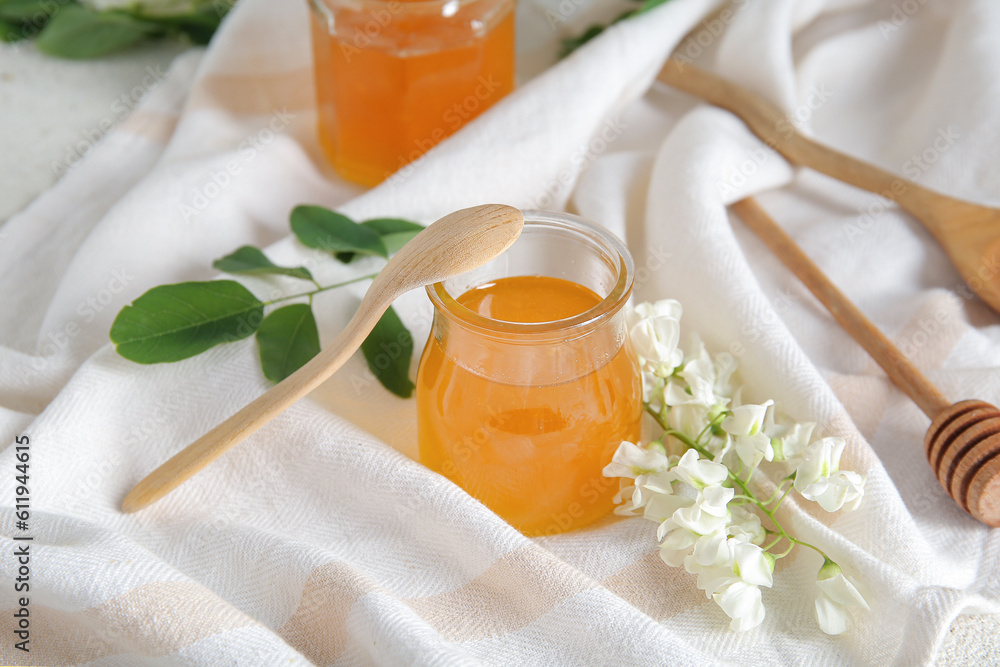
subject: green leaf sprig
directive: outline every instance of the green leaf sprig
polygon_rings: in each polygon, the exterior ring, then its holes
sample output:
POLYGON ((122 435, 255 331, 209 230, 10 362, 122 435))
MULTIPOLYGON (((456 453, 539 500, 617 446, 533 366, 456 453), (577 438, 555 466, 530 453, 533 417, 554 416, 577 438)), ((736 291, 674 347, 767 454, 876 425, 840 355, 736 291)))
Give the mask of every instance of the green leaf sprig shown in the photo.
POLYGON ((607 24, 592 24, 582 33, 574 37, 562 39, 559 57, 564 58, 600 34, 608 27, 633 16, 652 9, 667 2, 669 0, 634 0, 639 3, 638 7, 624 11, 607 24))
MULTIPOLYGON (((164 285, 150 289, 120 311, 112 325, 109 337, 122 357, 141 364, 176 362, 202 353, 220 344, 241 340, 256 334, 262 371, 267 379, 280 383, 320 352, 318 329, 312 307, 314 295, 374 277, 378 274, 365 275, 331 285, 321 286, 306 267, 280 267, 269 260, 259 248, 246 245, 212 263, 214 267, 229 274, 254 276, 281 275, 312 283, 313 289, 263 302, 240 283, 232 280, 196 281, 164 285), (305 297, 309 301, 280 306, 265 314, 266 307, 305 297)), ((328 252, 345 264, 361 256, 389 257, 424 228, 419 223, 393 218, 374 219, 358 223, 341 214, 321 207, 305 205, 296 207, 291 214, 291 229, 302 244, 328 252)), ((410 398, 415 386, 408 375, 413 353, 413 338, 394 310, 390 306, 361 347, 368 366, 383 386, 401 398, 410 398)))
POLYGON ((0 41, 10 42, 35 38, 38 49, 50 55, 73 59, 95 58, 125 49, 145 39, 169 37, 185 39, 199 46, 208 42, 236 0, 194 0, 165 3, 152 0, 105 3, 71 0, 0 0, 0 41))

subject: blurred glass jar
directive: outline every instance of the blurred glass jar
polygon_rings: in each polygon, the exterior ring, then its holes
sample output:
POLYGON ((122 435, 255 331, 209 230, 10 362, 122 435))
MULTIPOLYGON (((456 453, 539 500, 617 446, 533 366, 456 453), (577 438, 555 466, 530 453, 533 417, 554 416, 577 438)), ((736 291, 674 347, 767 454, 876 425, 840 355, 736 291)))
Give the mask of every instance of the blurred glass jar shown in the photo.
POLYGON ((619 483, 601 475, 622 440, 639 441, 642 409, 642 389, 638 364, 627 338, 624 307, 632 290, 634 263, 624 244, 608 231, 569 214, 526 211, 524 230, 511 248, 479 269, 426 288, 435 309, 431 333, 420 362, 416 388, 420 461, 446 476, 529 536, 556 533, 586 525, 610 512, 619 483), (504 295, 494 291, 479 302, 505 300, 518 311, 530 310, 550 321, 494 319, 466 306, 474 292, 487 293, 504 283, 513 287, 504 295), (552 312, 564 319, 543 317, 552 312))
POLYGON ((319 137, 325 155, 342 177, 367 185, 375 185, 420 156, 512 90, 515 76, 514 39, 514 0, 310 0, 319 137))

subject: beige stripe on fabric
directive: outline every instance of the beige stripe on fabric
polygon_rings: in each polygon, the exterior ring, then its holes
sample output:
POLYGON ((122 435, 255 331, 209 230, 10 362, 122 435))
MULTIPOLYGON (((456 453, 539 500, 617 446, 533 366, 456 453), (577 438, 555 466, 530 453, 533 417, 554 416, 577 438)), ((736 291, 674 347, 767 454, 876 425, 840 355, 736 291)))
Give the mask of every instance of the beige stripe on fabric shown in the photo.
POLYGON ((894 342, 907 357, 920 369, 925 372, 940 368, 951 353, 955 346, 968 329, 961 300, 953 294, 937 293, 924 301, 901 331, 897 332, 894 337, 894 342))
POLYGON ((297 111, 313 108, 315 99, 314 86, 311 67, 283 72, 247 74, 209 75, 197 81, 189 97, 189 106, 194 109, 207 108, 225 110, 235 115, 264 115, 273 113, 278 110, 297 111))
POLYGON ((0 611, 0 635, 6 639, 0 646, 0 660, 4 664, 23 664, 27 656, 32 664, 57 666, 77 664, 119 654, 154 657, 168 655, 220 632, 256 625, 255 621, 213 594, 201 585, 190 582, 161 582, 141 586, 111 600, 101 606, 81 611, 63 611, 41 605, 33 600, 30 605, 30 653, 26 654, 14 648, 14 632, 18 629, 12 610, 0 611))
POLYGON ((663 621, 710 601, 703 592, 696 587, 696 576, 687 572, 682 568, 673 568, 662 562, 657 549, 607 578, 603 583, 605 587, 640 611, 656 621, 663 621))
POLYGON ((125 120, 120 129, 133 135, 142 137, 156 144, 165 146, 169 141, 179 120, 177 115, 150 111, 136 110, 125 120))
MULTIPOLYGON (((537 619, 577 593, 596 588, 597 584, 543 549, 529 544, 499 559, 482 574, 457 589, 435 595, 401 601, 449 641, 466 641, 504 634, 521 628, 537 619)), ((333 562, 317 567, 305 584, 299 608, 278 632, 287 643, 318 665, 327 665, 336 661, 348 647, 347 619, 351 608, 364 594, 382 589, 363 574, 345 563, 333 562)))
POLYGON ((550 611, 573 595, 598 587, 597 583, 591 580, 547 551, 534 545, 527 545, 504 556, 482 574, 464 586, 454 591, 406 601, 412 609, 447 639, 454 641, 467 641, 500 635, 522 628, 550 611))
POLYGON ((299 607, 278 632, 285 641, 317 665, 325 665, 333 663, 347 647, 346 621, 351 607, 365 593, 377 590, 377 586, 361 573, 347 564, 338 561, 324 564, 315 569, 305 583, 299 607))
MULTIPOLYGON (((924 373, 940 368, 969 327, 964 316, 961 300, 951 294, 936 294, 924 301, 903 328, 892 336, 893 343, 924 373)), ((829 384, 850 414, 859 431, 869 439, 873 436, 884 416, 894 391, 893 386, 874 360, 869 359, 859 375, 832 374, 828 379, 829 384)))

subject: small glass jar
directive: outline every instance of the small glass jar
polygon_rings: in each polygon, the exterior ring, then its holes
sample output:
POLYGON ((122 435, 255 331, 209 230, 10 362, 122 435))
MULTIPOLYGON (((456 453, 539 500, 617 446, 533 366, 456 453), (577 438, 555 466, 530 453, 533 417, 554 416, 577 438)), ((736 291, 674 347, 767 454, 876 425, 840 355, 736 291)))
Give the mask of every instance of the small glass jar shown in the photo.
POLYGON ((631 293, 634 263, 623 243, 609 232, 570 214, 526 211, 523 233, 510 249, 481 268, 426 288, 435 309, 431 333, 420 362, 416 384, 420 462, 455 482, 528 536, 562 532, 588 524, 609 513, 618 482, 601 475, 622 440, 639 441, 643 393, 637 360, 628 342, 624 307, 631 293), (599 301, 591 309, 569 318, 528 324, 487 318, 458 302, 468 290, 514 276, 545 276, 567 280, 590 289, 599 301))
POLYGON ((319 139, 327 158, 342 177, 367 185, 375 185, 420 156, 512 90, 515 76, 514 39, 514 0, 310 0, 319 139))

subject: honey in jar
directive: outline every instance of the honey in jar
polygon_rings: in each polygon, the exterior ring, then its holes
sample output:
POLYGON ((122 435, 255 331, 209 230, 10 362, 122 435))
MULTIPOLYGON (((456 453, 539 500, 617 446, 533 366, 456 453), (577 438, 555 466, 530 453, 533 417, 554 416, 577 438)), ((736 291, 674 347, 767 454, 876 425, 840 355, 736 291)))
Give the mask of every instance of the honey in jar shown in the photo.
POLYGON ((342 176, 365 185, 374 185, 417 158, 511 91, 514 85, 514 0, 310 0, 319 139, 326 157, 342 176))
POLYGON ((534 535, 556 533, 586 525, 609 513, 618 484, 601 473, 622 440, 637 441, 640 435, 641 385, 636 359, 626 341, 623 308, 631 287, 631 258, 614 236, 573 216, 527 212, 523 235, 504 255, 472 274, 431 286, 428 291, 436 307, 434 325, 419 366, 417 388, 420 459, 427 467, 442 473, 524 533, 534 535))

